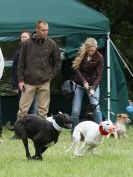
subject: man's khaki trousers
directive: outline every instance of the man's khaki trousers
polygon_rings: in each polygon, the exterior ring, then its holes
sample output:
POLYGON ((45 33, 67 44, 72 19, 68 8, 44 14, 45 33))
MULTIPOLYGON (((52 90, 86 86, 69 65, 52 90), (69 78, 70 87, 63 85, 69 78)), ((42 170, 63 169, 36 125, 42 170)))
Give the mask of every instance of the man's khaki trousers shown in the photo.
POLYGON ((33 101, 35 95, 37 95, 38 101, 38 115, 42 116, 43 117, 47 117, 48 109, 49 111, 50 95, 50 81, 49 81, 45 83, 44 84, 35 86, 26 84, 25 86, 25 90, 23 91, 22 91, 20 100, 19 105, 19 110, 17 116, 17 118, 20 118, 27 114, 30 107, 33 101))

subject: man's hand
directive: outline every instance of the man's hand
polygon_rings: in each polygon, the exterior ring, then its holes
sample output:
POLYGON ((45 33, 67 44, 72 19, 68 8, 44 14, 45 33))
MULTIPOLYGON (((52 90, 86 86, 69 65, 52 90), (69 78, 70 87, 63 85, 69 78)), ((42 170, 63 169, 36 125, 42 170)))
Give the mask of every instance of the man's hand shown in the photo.
POLYGON ((23 91, 25 90, 25 83, 24 82, 20 82, 19 85, 18 85, 20 90, 23 91))

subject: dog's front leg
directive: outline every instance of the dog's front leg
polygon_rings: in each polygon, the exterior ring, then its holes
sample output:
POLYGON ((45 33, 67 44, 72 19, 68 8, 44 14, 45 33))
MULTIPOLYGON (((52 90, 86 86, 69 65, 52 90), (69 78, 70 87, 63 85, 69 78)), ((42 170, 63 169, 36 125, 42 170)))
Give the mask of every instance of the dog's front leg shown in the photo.
POLYGON ((22 139, 25 149, 26 153, 26 155, 27 159, 30 160, 31 158, 28 145, 28 140, 29 139, 26 138, 22 139))
POLYGON ((45 150, 49 147, 40 147, 40 151, 41 155, 44 151, 47 151, 45 150))
MULTIPOLYGON (((42 161, 41 151, 40 147, 38 143, 34 142, 35 152, 35 156, 32 157, 32 159, 37 160, 41 160, 42 161)), ((48 148, 43 149, 46 150, 48 148)))
POLYGON ((111 134, 110 132, 107 136, 107 139, 109 139, 111 135, 111 134))
POLYGON ((115 139, 118 139, 118 135, 117 131, 115 131, 113 132, 115 139))

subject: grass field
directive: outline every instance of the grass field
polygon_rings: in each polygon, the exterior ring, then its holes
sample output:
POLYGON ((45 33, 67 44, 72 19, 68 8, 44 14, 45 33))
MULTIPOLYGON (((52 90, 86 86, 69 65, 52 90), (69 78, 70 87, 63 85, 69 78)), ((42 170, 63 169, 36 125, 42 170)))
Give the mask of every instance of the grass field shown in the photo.
MULTIPOLYGON (((60 136, 58 143, 48 149, 43 155, 43 161, 28 161, 25 155, 25 151, 21 140, 11 140, 10 138, 13 134, 13 132, 9 132, 5 127, 3 133, 3 138, 5 142, 0 145, 0 177, 133 177, 133 126, 129 126, 127 130, 127 135, 128 133, 129 138, 124 138, 116 140, 114 138, 106 139, 104 140, 103 144, 98 147, 96 150, 102 154, 101 156, 96 156, 87 154, 83 157, 77 158, 73 158, 72 152, 66 154, 65 150, 71 143, 71 139, 70 134, 68 130, 63 131, 60 136)), ((30 149, 32 155, 34 151, 32 142, 30 140, 30 149)))

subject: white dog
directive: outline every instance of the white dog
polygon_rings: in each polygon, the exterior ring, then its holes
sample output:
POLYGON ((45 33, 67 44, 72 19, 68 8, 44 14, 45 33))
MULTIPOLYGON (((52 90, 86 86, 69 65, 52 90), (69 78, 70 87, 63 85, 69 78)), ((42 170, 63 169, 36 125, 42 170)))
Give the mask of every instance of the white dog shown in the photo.
POLYGON ((114 126, 112 122, 110 121, 104 121, 99 124, 99 125, 96 123, 92 121, 83 121, 76 126, 72 135, 73 139, 73 142, 69 149, 65 150, 67 151, 71 151, 70 150, 74 149, 74 155, 79 156, 83 156, 86 151, 89 151, 87 152, 97 155, 101 155, 95 152, 95 148, 103 142, 104 136, 108 135, 108 133, 112 132, 114 128, 114 126), (83 143, 80 147, 80 143, 82 139, 83 137, 83 143))

